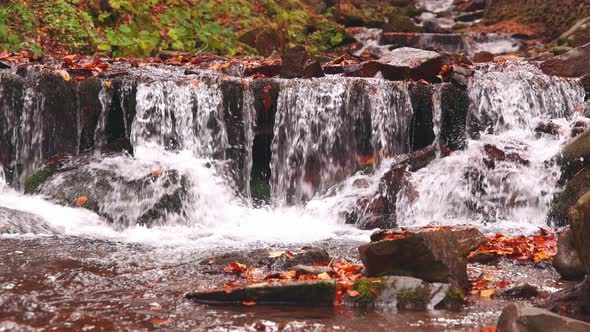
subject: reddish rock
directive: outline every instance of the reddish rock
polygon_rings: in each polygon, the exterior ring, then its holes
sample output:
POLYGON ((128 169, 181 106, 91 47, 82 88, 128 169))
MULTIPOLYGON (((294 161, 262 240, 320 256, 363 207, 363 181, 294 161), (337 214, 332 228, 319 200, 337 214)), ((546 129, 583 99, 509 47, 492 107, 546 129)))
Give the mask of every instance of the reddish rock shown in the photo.
POLYGON ((484 63, 493 62, 494 60, 494 54, 490 52, 485 51, 481 51, 474 54, 474 62, 477 63, 484 63))
POLYGON ((294 78, 301 77, 306 65, 309 56, 307 52, 303 46, 299 45, 286 51, 282 56, 282 67, 279 75, 283 78, 294 78))
POLYGON ((437 77, 442 68, 443 62, 443 58, 440 53, 407 47, 403 47, 391 51, 377 61, 381 64, 381 71, 384 78, 391 80, 402 80, 409 79, 418 80, 423 79, 432 82, 440 81, 437 77))
POLYGON ((567 77, 581 77, 590 74, 590 55, 590 43, 583 46, 578 47, 569 52, 546 61, 541 64, 541 68, 546 74, 551 75, 567 77))

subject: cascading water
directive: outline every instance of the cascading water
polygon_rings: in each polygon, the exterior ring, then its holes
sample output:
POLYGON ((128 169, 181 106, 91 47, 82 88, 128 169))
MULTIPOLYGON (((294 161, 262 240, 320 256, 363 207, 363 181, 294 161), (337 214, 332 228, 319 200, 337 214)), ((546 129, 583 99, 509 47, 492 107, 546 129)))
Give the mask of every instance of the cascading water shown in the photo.
POLYGON ((491 229, 505 229, 513 227, 520 230, 533 231, 538 227, 544 225, 550 200, 557 188, 556 183, 559 176, 559 168, 552 160, 569 136, 569 119, 575 116, 576 105, 583 103, 584 91, 579 82, 547 76, 534 66, 521 63, 504 63, 481 68, 469 84, 470 108, 468 120, 468 133, 479 140, 469 139, 467 148, 463 151, 455 151, 450 156, 436 160, 424 169, 412 174, 409 183, 416 195, 402 195, 397 204, 398 222, 403 225, 450 224, 479 222, 491 229), (557 124, 563 129, 557 137, 535 134, 537 123, 549 121, 557 124))

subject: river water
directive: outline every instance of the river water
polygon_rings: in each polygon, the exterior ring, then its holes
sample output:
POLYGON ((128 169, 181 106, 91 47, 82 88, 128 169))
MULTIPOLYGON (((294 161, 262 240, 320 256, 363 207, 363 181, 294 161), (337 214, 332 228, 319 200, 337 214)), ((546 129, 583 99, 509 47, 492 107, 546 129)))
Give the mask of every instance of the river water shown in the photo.
MULTIPOLYGON (((344 223, 341 210, 375 188, 395 156, 409 151, 408 128, 413 112, 406 83, 367 79, 326 78, 284 81, 279 95, 274 130, 270 204, 255 208, 249 200, 249 187, 238 193, 223 161, 231 137, 222 113, 223 99, 217 85, 162 79, 144 82, 137 86, 135 117, 128 131, 135 155, 105 156, 86 166, 90 172, 107 168, 125 179, 134 179, 159 170, 174 170, 190 179, 189 194, 183 202, 182 213, 168 215, 152 228, 127 224, 154 201, 124 196, 116 188, 100 209, 115 217, 109 222, 89 210, 57 205, 40 196, 26 195, 0 181, 0 206, 33 213, 46 221, 43 226, 32 221, 20 234, 0 234, 0 330, 113 330, 308 331, 375 331, 384 330, 409 331, 469 330, 493 325, 504 302, 478 303, 464 312, 456 313, 438 311, 423 313, 362 312, 352 308, 320 309, 282 308, 224 308, 200 306, 184 300, 185 292, 221 284, 231 277, 210 271, 197 263, 212 253, 259 248, 296 249, 306 245, 320 246, 336 257, 357 261, 356 246, 369 240, 370 231, 362 231, 344 223), (359 171, 351 161, 366 154, 368 150, 376 159, 369 170, 359 171), (372 119, 366 140, 360 141, 356 125, 362 116, 372 119), (352 183, 361 178, 368 182, 367 188, 358 189, 352 183)), ((583 102, 584 92, 580 82, 545 76, 531 64, 507 63, 480 67, 468 87, 470 105, 466 136, 467 148, 435 161, 410 176, 405 193, 419 193, 400 197, 397 207, 398 222, 401 226, 473 223, 488 233, 529 234, 546 225, 545 216, 560 173, 556 165, 550 162, 570 136, 570 124, 578 120, 577 107, 583 102), (527 163, 499 162, 491 169, 482 158, 486 144, 517 154, 527 163), (540 121, 552 121, 561 127, 557 136, 536 135, 534 129, 540 121), (477 180, 464 174, 477 174, 477 180)), ((239 173, 245 178, 250 176, 255 115, 248 89, 244 90, 244 133, 247 155, 239 173)), ((509 276, 515 280, 527 280, 552 291, 561 287, 553 270, 538 271, 526 266, 509 276)), ((440 105, 434 108, 434 134, 440 134, 440 105)), ((59 191, 61 178, 51 178, 48 186, 59 191)), ((100 142, 103 129, 100 124, 95 135, 100 142)), ((34 116, 38 110, 32 108, 22 116, 34 116)), ((472 275, 485 267, 471 266, 472 275)), ((160 187, 149 197, 158 198, 160 187)), ((34 147, 26 146, 21 151, 34 151, 34 147)))

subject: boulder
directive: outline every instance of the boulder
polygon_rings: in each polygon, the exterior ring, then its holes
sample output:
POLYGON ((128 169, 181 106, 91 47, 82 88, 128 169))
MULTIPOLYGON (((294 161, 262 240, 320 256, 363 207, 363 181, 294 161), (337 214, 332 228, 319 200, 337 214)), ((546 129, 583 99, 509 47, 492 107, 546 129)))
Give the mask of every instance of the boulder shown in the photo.
POLYGON ((296 272, 296 276, 298 277, 302 275, 312 275, 316 276, 320 274, 325 273, 331 276, 333 276, 335 273, 333 269, 327 266, 319 266, 301 265, 297 265, 293 267, 290 269, 296 272))
POLYGON ((517 300, 518 299, 529 299, 537 297, 540 295, 540 291, 536 286, 526 283, 522 284, 516 285, 515 286, 499 290, 496 296, 500 298, 517 300))
POLYGON ((448 283, 461 289, 467 289, 470 285, 467 278, 466 265, 466 256, 486 241, 484 235, 476 229, 471 227, 458 227, 456 228, 445 228, 419 229, 407 232, 405 236, 401 238, 388 239, 385 234, 382 238, 374 236, 371 243, 359 247, 360 256, 369 276, 398 275, 419 278, 429 282, 441 282, 448 283))
POLYGON ((377 61, 381 64, 381 73, 385 79, 394 80, 404 80, 408 79, 417 80, 423 79, 430 82, 437 82, 441 81, 437 77, 443 65, 443 56, 436 52, 407 47, 403 47, 392 50, 377 61))
POLYGON ((590 272, 590 192, 587 192, 569 209, 568 214, 572 232, 574 236, 574 242, 575 248, 587 274, 590 272))
POLYGON ((466 47, 462 34, 454 33, 413 33, 391 32, 389 33, 383 33, 380 40, 380 44, 390 44, 399 47, 408 47, 420 49, 435 49, 440 51, 457 53, 463 51, 465 51, 466 47))
POLYGON ((321 64, 316 60, 309 60, 309 55, 303 46, 299 45, 287 50, 281 57, 282 59, 282 65, 280 71, 280 76, 283 78, 301 78, 323 77, 324 73, 321 64))
POLYGON ((157 224, 165 223, 172 215, 185 215, 185 205, 188 200, 188 178, 173 170, 166 170, 157 165, 145 165, 138 163, 136 173, 131 177, 121 174, 117 169, 116 163, 110 164, 104 160, 117 160, 122 163, 135 163, 127 154, 103 156, 100 160, 93 156, 68 157, 50 160, 45 167, 25 179, 25 193, 42 194, 47 199, 58 204, 75 207, 81 205, 85 208, 93 211, 119 227, 124 227, 136 224, 151 226, 157 224), (77 200, 81 197, 86 197, 85 203, 81 204, 77 200))
POLYGON ((474 62, 477 63, 484 63, 493 62, 495 57, 493 53, 485 51, 479 51, 481 52, 476 52, 474 55, 474 62))
POLYGON ((0 205, 0 234, 55 234, 58 232, 50 226, 43 218, 34 214, 28 212, 2 207, 0 205))
POLYGON ((584 267, 575 249, 574 236, 569 226, 561 231, 558 238, 558 250, 553 259, 553 266, 562 277, 564 280, 582 280, 586 274, 584 267))
POLYGON ((588 58, 590 58, 590 43, 588 43, 562 55, 555 57, 546 61, 541 64, 541 68, 546 74, 567 77, 581 77, 590 74, 590 62, 588 62, 588 58))
POLYGON ((219 290, 198 292, 187 294, 187 298, 201 304, 218 305, 238 305, 252 303, 264 305, 316 306, 332 306, 336 293, 336 283, 332 280, 314 280, 312 281, 280 282, 272 283, 260 283, 228 290, 224 289, 219 290))
POLYGON ((282 251, 275 252, 265 249, 259 249, 248 251, 239 251, 213 255, 201 261, 200 265, 207 265, 218 268, 226 267, 233 262, 238 262, 252 267, 267 268, 272 271, 277 270, 284 270, 293 269, 297 266, 310 266, 316 263, 326 263, 330 261, 330 255, 324 250, 319 248, 309 247, 304 247, 299 250, 280 252, 282 251))
POLYGON ((569 46, 574 47, 582 46, 590 42, 590 17, 587 17, 580 20, 573 25, 569 30, 564 33, 559 37, 558 41, 562 42, 566 42, 569 46))
POLYGON ((440 144, 451 150, 463 150, 467 145, 467 135, 466 131, 467 115, 470 103, 466 88, 454 84, 444 83, 441 89, 441 98, 440 102, 442 115, 440 133, 440 144))
POLYGON ((558 226, 564 226, 568 224, 568 211, 578 200, 584 194, 590 190, 590 168, 584 167, 579 171, 567 182, 562 190, 553 197, 550 210, 548 216, 548 220, 558 226))
POLYGON ((590 324, 565 317, 555 314, 549 311, 538 308, 527 306, 523 304, 512 303, 504 308, 496 326, 497 331, 508 332, 552 331, 556 331, 581 332, 590 330, 590 324))
POLYGON ((420 311, 431 310, 443 302, 451 290, 451 286, 447 283, 428 283, 422 280, 410 277, 390 276, 386 276, 378 278, 369 278, 360 280, 355 283, 345 297, 344 302, 353 306, 372 307, 383 309, 391 309, 420 311), (356 296, 350 296, 351 293, 356 296))
POLYGON ((567 144, 563 149, 560 157, 562 172, 562 177, 569 178, 580 170, 585 166, 590 166, 590 130, 586 130, 586 131, 567 144))

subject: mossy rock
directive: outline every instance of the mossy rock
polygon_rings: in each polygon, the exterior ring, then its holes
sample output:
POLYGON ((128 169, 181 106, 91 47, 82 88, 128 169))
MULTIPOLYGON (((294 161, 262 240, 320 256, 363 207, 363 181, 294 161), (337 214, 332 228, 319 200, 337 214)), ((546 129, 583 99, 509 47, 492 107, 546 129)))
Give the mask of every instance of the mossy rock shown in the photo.
POLYGON ((44 168, 26 177, 25 176, 24 185, 25 194, 33 194, 37 192, 40 187, 53 173, 52 171, 46 168, 44 168))
POLYGON ((562 191, 556 194, 552 200, 551 207, 547 220, 557 226, 564 226, 568 224, 568 209, 574 205, 581 196, 590 190, 590 169, 584 167, 568 181, 562 191))

